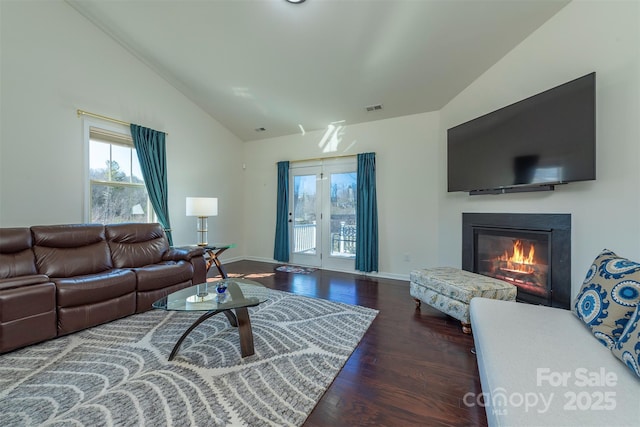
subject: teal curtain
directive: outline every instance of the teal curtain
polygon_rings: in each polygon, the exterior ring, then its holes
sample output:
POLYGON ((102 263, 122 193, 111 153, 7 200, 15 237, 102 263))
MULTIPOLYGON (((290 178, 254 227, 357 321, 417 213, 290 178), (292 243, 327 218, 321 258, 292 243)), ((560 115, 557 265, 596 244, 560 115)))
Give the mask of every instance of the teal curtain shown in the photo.
POLYGON ((378 222, 375 165, 375 153, 363 153, 357 155, 357 193, 356 216, 357 223, 356 228, 356 248, 355 269, 360 271, 367 272, 378 271, 378 222))
POLYGON ((288 201, 289 193, 289 161, 282 161, 277 163, 277 202, 276 227, 274 249, 274 259, 281 262, 289 262, 289 236, 288 217, 289 205, 288 201))
POLYGON ((132 137, 137 153, 146 187, 150 200, 159 222, 164 228, 168 239, 169 245, 173 245, 168 208, 168 192, 166 158, 165 133, 133 124, 130 127, 132 137))

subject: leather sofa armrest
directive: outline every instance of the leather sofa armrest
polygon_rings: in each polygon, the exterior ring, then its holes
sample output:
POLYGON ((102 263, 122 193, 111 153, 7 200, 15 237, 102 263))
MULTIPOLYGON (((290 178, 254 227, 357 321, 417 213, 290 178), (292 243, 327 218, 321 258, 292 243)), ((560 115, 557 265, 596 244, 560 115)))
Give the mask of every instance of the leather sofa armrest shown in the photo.
POLYGON ((31 285, 50 282, 49 276, 45 275, 30 275, 26 276, 22 276, 10 278, 0 279, 0 290, 17 288, 31 285))
POLYGON ((202 257, 204 254, 204 248, 197 246, 187 246, 183 247, 171 247, 163 256, 163 261, 177 261, 184 260, 189 261, 195 257, 202 257))

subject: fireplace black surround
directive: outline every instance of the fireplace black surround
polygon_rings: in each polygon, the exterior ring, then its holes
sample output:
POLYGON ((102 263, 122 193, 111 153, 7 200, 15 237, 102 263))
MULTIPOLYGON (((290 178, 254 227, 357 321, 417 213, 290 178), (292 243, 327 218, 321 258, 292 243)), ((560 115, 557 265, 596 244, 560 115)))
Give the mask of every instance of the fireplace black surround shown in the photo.
POLYGON ((518 301, 535 304, 540 304, 569 310, 571 295, 571 214, 533 214, 511 213, 463 213, 462 246, 462 268, 468 271, 487 275, 480 255, 484 251, 479 245, 487 235, 491 239, 522 239, 526 241, 535 241, 536 255, 541 260, 539 269, 544 273, 536 275, 543 278, 537 287, 519 278, 510 282, 518 286, 518 301))

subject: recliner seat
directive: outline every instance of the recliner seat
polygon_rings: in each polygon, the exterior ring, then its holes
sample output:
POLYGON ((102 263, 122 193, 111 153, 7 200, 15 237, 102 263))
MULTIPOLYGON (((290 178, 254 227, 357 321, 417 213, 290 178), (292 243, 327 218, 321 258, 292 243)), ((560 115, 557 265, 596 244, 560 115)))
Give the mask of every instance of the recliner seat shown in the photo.
POLYGON ((150 309, 153 302, 174 291, 206 281, 206 265, 202 248, 170 248, 162 226, 155 224, 117 224, 113 225, 83 224, 36 226, 29 228, 0 228, 0 353, 87 328, 150 309))

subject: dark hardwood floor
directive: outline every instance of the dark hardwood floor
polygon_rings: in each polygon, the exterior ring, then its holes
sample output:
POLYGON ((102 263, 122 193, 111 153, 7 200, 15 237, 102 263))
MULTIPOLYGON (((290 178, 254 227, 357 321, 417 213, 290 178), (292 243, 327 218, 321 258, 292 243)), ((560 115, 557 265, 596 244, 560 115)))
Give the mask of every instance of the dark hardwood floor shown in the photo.
POLYGON ((240 261, 224 265, 230 277, 242 276, 274 289, 377 309, 379 313, 360 343, 330 387, 305 422, 304 426, 487 426, 484 408, 478 406, 468 407, 463 402, 464 395, 469 392, 477 394, 481 392, 475 356, 469 351, 473 346, 472 336, 463 334, 458 321, 423 304, 419 311, 409 293, 409 283, 404 281, 366 277, 361 275, 319 270, 309 274, 300 274, 277 272, 274 264, 250 261, 240 261))

